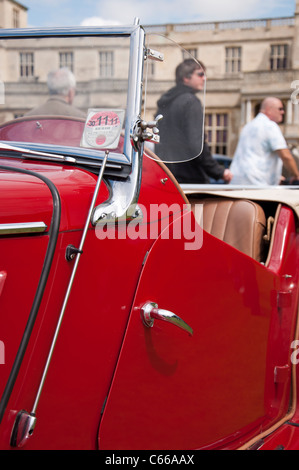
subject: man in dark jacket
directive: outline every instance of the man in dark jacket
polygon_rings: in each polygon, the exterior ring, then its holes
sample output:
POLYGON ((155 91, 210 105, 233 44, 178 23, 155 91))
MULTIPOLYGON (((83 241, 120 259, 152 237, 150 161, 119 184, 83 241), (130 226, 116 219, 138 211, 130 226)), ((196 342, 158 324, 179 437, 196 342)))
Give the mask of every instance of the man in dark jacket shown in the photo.
POLYGON ((209 183, 209 176, 217 180, 223 178, 227 183, 232 179, 231 171, 225 169, 214 160, 204 139, 204 128, 202 104, 195 94, 204 89, 205 83, 205 74, 201 65, 193 59, 187 59, 176 68, 176 86, 167 91, 158 101, 158 114, 162 114, 163 118, 159 123, 160 142, 156 147, 156 153, 167 165, 177 179, 179 183, 209 183))

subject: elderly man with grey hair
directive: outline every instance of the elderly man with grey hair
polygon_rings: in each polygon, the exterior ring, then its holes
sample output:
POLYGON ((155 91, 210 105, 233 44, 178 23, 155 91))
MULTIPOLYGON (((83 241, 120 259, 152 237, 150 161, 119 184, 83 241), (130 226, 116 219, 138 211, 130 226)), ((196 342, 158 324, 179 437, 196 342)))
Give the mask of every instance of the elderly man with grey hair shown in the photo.
POLYGON ((86 117, 84 113, 72 105, 75 96, 76 84, 75 76, 68 68, 64 67, 57 70, 50 71, 48 75, 47 83, 50 95, 47 101, 39 107, 33 109, 26 114, 26 116, 31 115, 41 116, 44 115, 59 115, 77 117, 82 118, 86 117))
POLYGON ((259 186, 270 185, 278 185, 281 179, 283 163, 295 180, 299 180, 299 171, 279 126, 283 119, 284 112, 284 108, 281 100, 275 97, 267 97, 262 102, 259 114, 250 122, 246 124, 241 133, 235 154, 230 168, 233 174, 231 184, 244 185, 255 185, 259 186))

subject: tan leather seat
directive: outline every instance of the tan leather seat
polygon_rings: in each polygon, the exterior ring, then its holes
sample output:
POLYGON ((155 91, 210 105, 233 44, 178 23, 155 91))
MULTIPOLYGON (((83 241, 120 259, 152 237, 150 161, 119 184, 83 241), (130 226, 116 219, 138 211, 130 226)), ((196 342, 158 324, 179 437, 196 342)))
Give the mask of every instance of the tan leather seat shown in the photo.
POLYGON ((213 198, 199 199, 188 197, 193 211, 195 213, 194 208, 195 204, 203 204, 203 229, 209 233, 251 257, 260 262, 263 260, 264 236, 266 229, 266 218, 263 209, 257 204, 248 200, 244 200, 220 198, 213 198))

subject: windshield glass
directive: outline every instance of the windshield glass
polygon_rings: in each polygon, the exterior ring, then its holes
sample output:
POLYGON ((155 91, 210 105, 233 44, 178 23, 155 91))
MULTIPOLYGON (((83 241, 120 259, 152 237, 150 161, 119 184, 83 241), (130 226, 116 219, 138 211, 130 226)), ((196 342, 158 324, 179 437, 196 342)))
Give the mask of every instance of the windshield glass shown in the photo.
POLYGON ((78 147, 82 149, 93 150, 93 155, 103 155, 103 150, 107 149, 117 154, 122 154, 124 150, 124 129, 127 111, 130 46, 130 36, 80 36, 66 37, 30 37, 4 38, 0 40, 0 141, 11 142, 31 143, 69 147, 78 147))
POLYGON ((150 121, 158 117, 159 142, 154 145, 148 145, 162 161, 169 163, 179 163, 193 160, 202 153, 204 142, 204 120, 206 77, 204 64, 198 59, 192 55, 192 50, 188 51, 173 41, 164 36, 157 34, 147 34, 146 45, 148 53, 145 67, 146 95, 144 100, 145 108, 145 120, 150 121))

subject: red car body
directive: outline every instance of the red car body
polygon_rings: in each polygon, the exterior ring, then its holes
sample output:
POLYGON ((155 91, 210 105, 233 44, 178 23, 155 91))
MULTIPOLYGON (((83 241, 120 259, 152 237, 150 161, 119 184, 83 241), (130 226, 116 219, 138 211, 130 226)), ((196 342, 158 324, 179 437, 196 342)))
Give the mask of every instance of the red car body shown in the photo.
MULTIPOLYGON (((296 190, 284 188, 281 199, 259 191, 227 193, 207 188, 191 188, 184 193, 165 165, 144 148, 138 202, 144 218, 99 226, 92 223, 88 217, 100 170, 70 161, 58 161, 38 155, 44 148, 31 147, 32 154, 4 148, 0 150, 0 335, 1 345, 0 368, 0 448, 133 450, 146 449, 174 450, 207 449, 299 449, 299 439, 297 347, 299 238, 297 205, 293 201, 296 190), (257 260, 199 226, 189 203, 196 198, 201 207, 207 199, 253 201, 261 206, 268 220, 273 217, 274 223, 265 259, 257 260), (183 319, 179 327, 164 314, 161 322, 161 308, 183 319), (145 306, 151 310, 153 324, 146 323, 145 306), (196 235, 200 237, 197 248, 192 247, 196 235), (87 221, 84 246, 79 250, 87 221)), ((28 126, 37 122, 36 118, 26 118, 3 124, 0 129, 0 141, 14 145, 15 141, 43 144, 34 135, 30 141, 28 126)), ((56 145, 58 141, 56 126, 73 141, 62 143, 66 146, 77 146, 75 126, 82 130, 83 122, 55 117, 41 124, 56 138, 46 144, 56 145)), ((111 199, 111 187, 104 173, 94 205, 100 208, 111 199)))

